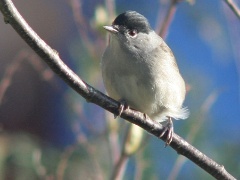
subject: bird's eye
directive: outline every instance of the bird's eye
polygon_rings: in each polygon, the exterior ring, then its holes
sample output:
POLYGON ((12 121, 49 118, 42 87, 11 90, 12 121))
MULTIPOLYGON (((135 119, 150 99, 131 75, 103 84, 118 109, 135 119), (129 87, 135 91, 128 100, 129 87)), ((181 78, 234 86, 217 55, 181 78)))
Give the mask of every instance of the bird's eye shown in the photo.
POLYGON ((137 31, 135 30, 129 30, 128 33, 132 38, 135 38, 137 35, 137 31))

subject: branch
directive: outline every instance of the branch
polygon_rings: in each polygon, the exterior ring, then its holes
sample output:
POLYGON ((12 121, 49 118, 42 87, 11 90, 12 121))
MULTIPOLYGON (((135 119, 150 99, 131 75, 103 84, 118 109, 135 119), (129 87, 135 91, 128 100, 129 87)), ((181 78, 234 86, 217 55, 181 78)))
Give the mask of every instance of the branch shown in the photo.
MULTIPOLYGON (((4 17, 5 22, 10 24, 16 31, 25 41, 48 65, 55 73, 59 76, 73 89, 89 102, 91 102, 117 115, 120 103, 114 100, 95 89, 86 83, 82 80, 70 69, 66 66, 60 58, 57 52, 47 45, 31 28, 22 17, 17 10, 13 4, 11 0, 0 0, 0 10, 4 17)), ((217 179, 226 179, 231 180, 236 179, 226 171, 223 166, 218 164, 177 135, 173 133, 173 139, 170 145, 177 153, 183 155, 205 170, 207 172, 217 179)), ((125 109, 122 114, 121 117, 132 123, 136 124, 157 137, 160 135, 163 130, 162 126, 158 123, 150 119, 145 117, 144 114, 130 109, 125 109)), ((164 136, 160 139, 165 140, 167 136, 164 136)))
POLYGON ((2 104, 3 98, 9 86, 11 85, 13 76, 17 70, 20 66, 22 61, 30 55, 27 52, 23 51, 21 51, 14 59, 12 63, 7 67, 5 71, 1 81, 0 82, 0 105, 2 104))
POLYGON ((226 3, 235 14, 240 20, 240 11, 236 4, 231 0, 224 0, 226 3))
POLYGON ((179 1, 182 1, 180 0, 171 0, 170 5, 167 11, 166 17, 164 19, 163 23, 162 23, 160 31, 158 33, 164 40, 167 34, 167 31, 174 17, 176 10, 176 6, 179 1))

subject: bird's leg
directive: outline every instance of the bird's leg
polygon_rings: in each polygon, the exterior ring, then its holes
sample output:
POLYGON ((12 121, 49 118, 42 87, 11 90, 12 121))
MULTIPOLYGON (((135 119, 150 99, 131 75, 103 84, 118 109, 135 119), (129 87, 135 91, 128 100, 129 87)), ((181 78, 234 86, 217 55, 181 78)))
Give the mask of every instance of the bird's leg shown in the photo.
POLYGON ((118 111, 119 111, 117 115, 114 115, 114 117, 115 119, 120 116, 121 116, 121 115, 123 111, 124 110, 129 109, 129 107, 126 102, 125 100, 121 99, 120 101, 119 99, 120 105, 118 109, 118 111))
POLYGON ((171 117, 168 117, 168 121, 166 125, 163 127, 164 129, 162 133, 161 133, 159 137, 161 138, 166 132, 167 134, 167 135, 165 147, 169 145, 171 143, 173 135, 174 130, 173 125, 173 123, 171 117))

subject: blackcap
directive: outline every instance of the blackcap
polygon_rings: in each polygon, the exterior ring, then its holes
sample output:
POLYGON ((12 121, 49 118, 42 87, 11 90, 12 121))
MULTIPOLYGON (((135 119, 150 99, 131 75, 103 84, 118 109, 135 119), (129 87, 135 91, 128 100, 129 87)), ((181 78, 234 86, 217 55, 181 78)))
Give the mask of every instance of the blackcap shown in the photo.
POLYGON ((174 56, 171 50, 161 37, 153 31, 147 19, 142 15, 134 11, 128 11, 119 15, 113 22, 111 26, 103 26, 110 34, 110 38, 109 43, 103 55, 101 63, 103 81, 107 92, 109 96, 116 100, 119 100, 134 109, 142 112, 149 116, 153 120, 157 121, 161 123, 167 120, 167 123, 164 124, 164 131, 160 136, 160 137, 167 133, 166 145, 169 145, 172 140, 173 126, 171 118, 178 119, 186 119, 189 113, 187 109, 182 107, 183 102, 185 98, 186 90, 185 83, 180 73, 174 56))

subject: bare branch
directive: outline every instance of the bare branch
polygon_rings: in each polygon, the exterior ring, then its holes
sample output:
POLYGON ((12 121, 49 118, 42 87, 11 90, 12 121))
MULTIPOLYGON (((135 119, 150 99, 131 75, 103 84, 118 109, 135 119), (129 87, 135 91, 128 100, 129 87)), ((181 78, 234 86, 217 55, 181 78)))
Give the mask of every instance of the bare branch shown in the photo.
MULTIPOLYGON (((115 15, 115 0, 105 0, 105 4, 109 15, 109 20, 112 21, 114 19, 115 15)), ((109 23, 111 23, 110 21, 109 23)))
MULTIPOLYGON (((0 9, 4 17, 5 22, 10 24, 16 31, 37 54, 44 60, 55 73, 59 76, 72 88, 88 101, 98 105, 107 110, 117 115, 120 103, 114 100, 95 89, 86 83, 82 80, 70 69, 66 66, 60 58, 57 52, 47 45, 31 28, 22 17, 17 10, 13 4, 11 0, 0 0, 0 9)), ((187 157, 214 177, 218 179, 226 179, 231 180, 236 179, 226 171, 223 166, 218 164, 174 133, 173 139, 170 145, 178 154, 181 154, 187 157)), ((121 117, 141 127, 158 138, 163 130, 162 126, 158 123, 146 117, 141 113, 130 109, 125 109, 122 114, 121 117)), ((163 136, 161 139, 165 140, 167 136, 163 136)))
POLYGON ((129 159, 129 156, 123 153, 122 153, 113 170, 112 174, 110 178, 110 180, 118 180, 123 179, 123 177, 124 173, 123 173, 126 167, 128 159, 129 159))
POLYGON ((89 54, 93 56, 93 58, 96 54, 96 50, 94 48, 93 44, 88 36, 88 31, 90 31, 90 28, 89 28, 85 19, 82 12, 82 2, 79 0, 69 0, 70 5, 72 9, 73 17, 75 23, 78 31, 84 43, 83 43, 86 47, 89 52, 89 54))
POLYGON ((25 51, 22 51, 18 53, 16 57, 15 57, 13 61, 6 70, 1 81, 0 82, 0 105, 2 104, 3 98, 9 86, 11 85, 13 76, 21 64, 22 61, 30 55, 25 51))
POLYGON ((167 13, 161 26, 161 28, 159 32, 158 33, 164 40, 167 34, 167 31, 172 21, 176 11, 176 6, 179 1, 182 1, 180 0, 171 0, 169 8, 168 7, 167 13))
POLYGON ((231 0, 225 0, 226 3, 235 14, 240 20, 240 11, 236 4, 231 0))

